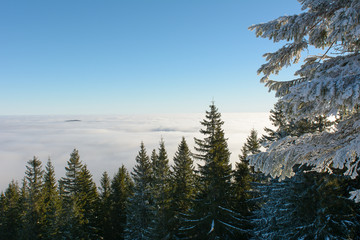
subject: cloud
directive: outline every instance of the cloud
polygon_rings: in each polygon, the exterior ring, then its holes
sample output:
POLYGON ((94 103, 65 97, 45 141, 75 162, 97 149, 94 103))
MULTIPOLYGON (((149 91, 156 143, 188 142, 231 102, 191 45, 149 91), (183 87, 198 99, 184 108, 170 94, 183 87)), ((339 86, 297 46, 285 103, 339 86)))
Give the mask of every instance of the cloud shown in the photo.
MULTIPOLYGON (((65 173, 64 169, 71 153, 74 148, 78 149, 81 158, 94 176, 94 180, 98 183, 103 172, 107 170, 111 177, 123 163, 130 172, 135 164, 135 158, 138 152, 141 141, 145 144, 149 155, 153 149, 158 149, 160 138, 164 139, 170 163, 183 135, 192 150, 194 145, 194 137, 201 138, 199 131, 202 127, 200 121, 204 118, 205 114, 169 114, 167 115, 132 115, 110 116, 0 116, 0 123, 0 182, 0 191, 4 190, 12 179, 19 181, 24 177, 26 162, 35 156, 39 157, 44 166, 50 157, 55 167, 57 178, 63 177, 65 173)), ((232 163, 238 161, 238 155, 243 144, 251 129, 255 128, 261 134, 264 127, 270 125, 267 113, 223 113, 222 118, 225 122, 224 126, 225 134, 228 139, 229 148, 232 153, 231 158, 232 163)))

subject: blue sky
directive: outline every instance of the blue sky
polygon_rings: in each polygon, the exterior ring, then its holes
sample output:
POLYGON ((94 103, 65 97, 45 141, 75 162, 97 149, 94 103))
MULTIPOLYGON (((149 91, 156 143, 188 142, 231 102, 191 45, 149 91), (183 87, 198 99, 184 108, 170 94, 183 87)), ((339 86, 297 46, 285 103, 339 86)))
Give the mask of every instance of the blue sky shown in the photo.
POLYGON ((222 112, 260 112, 269 111, 275 102, 274 96, 260 82, 256 71, 264 61, 262 54, 276 50, 279 46, 266 39, 257 39, 254 33, 247 29, 250 25, 271 20, 283 15, 291 15, 300 12, 300 4, 294 0, 256 0, 250 1, 228 0, 117 0, 109 1, 73 0, 50 1, 46 0, 23 1, 0 1, 0 115, 77 114, 136 114, 159 113, 182 113, 203 112, 213 98, 222 112))

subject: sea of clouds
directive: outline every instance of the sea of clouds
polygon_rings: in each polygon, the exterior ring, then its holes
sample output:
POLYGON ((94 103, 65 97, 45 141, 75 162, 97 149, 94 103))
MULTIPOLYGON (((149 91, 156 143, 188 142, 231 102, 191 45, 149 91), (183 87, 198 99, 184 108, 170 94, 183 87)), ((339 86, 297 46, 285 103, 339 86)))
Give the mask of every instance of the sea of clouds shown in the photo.
MULTIPOLYGON (((123 163, 131 171, 135 164, 135 158, 138 152, 141 141, 143 141, 149 155, 153 149, 158 149, 161 137, 164 141, 171 165, 172 160, 183 135, 192 151, 194 144, 194 137, 201 138, 199 131, 203 126, 199 123, 204 118, 204 114, 165 114, 163 115, 130 115, 108 116, 0 116, 0 192, 4 190, 12 179, 20 183, 25 174, 27 161, 36 156, 42 161, 44 166, 50 157, 55 168, 57 178, 59 179, 65 175, 65 167, 73 149, 78 149, 82 161, 87 165, 97 184, 103 172, 107 171, 111 177, 123 163)), ((240 150, 252 128, 256 129, 260 137, 263 132, 263 128, 271 126, 268 113, 223 113, 222 118, 225 123, 223 127, 231 153, 231 163, 237 162, 240 150)))

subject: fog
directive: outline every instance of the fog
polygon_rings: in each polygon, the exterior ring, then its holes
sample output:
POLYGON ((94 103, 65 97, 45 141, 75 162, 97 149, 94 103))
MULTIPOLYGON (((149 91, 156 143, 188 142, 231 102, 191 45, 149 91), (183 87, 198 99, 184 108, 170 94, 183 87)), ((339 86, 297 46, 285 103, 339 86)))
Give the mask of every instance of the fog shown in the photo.
MULTIPOLYGON (((173 156, 183 135, 186 139, 188 144, 193 151, 194 137, 202 137, 199 131, 202 127, 200 121, 204 118, 205 114, 167 114, 165 115, 130 115, 108 116, 0 116, 0 191, 4 191, 7 186, 12 179, 20 183, 25 174, 26 162, 36 156, 41 160, 44 166, 48 158, 52 160, 58 180, 65 175, 65 167, 73 149, 78 149, 82 161, 87 165, 93 176, 94 180, 98 184, 103 172, 107 171, 111 177, 123 163, 130 172, 135 164, 135 158, 138 152, 141 141, 143 141, 149 155, 153 149, 158 149, 161 137, 164 141, 171 165, 173 156)), ((263 132, 263 128, 271 126, 267 113, 223 113, 222 118, 225 123, 223 127, 231 153, 231 163, 237 162, 241 148, 252 128, 256 129, 260 137, 263 132)))

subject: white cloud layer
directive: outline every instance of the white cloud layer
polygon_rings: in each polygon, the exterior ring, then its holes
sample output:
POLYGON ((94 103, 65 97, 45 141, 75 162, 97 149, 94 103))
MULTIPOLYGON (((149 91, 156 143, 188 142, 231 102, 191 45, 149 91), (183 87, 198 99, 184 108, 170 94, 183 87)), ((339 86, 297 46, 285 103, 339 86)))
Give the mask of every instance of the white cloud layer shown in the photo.
MULTIPOLYGON (((143 141, 149 155, 154 148, 158 149, 160 138, 164 139, 170 162, 172 164, 172 158, 183 135, 193 151, 194 137, 202 137, 199 131, 202 127, 200 121, 204 118, 204 114, 168 114, 166 115, 132 115, 110 116, 0 116, 0 192, 4 190, 12 179, 20 182, 24 175, 27 161, 36 156, 45 164, 49 156, 55 167, 57 178, 63 177, 65 173, 64 169, 71 153, 74 148, 78 149, 81 159, 88 166, 97 184, 102 174, 105 170, 112 176, 123 163, 131 171, 135 163, 135 158, 139 149, 140 142, 143 141)), ((268 113, 223 113, 222 118, 225 122, 224 127, 225 135, 228 139, 229 148, 232 153, 231 158, 232 163, 238 161, 238 155, 243 144, 252 128, 256 129, 260 136, 263 132, 263 127, 272 125, 268 119, 268 113)))

